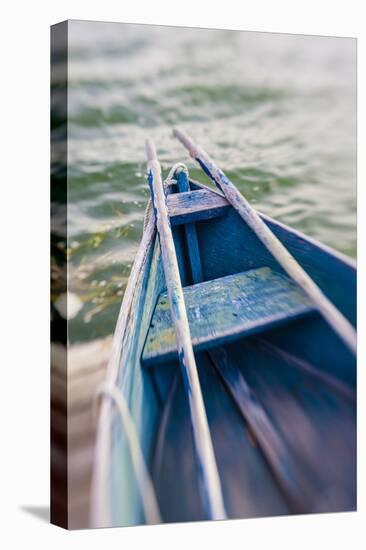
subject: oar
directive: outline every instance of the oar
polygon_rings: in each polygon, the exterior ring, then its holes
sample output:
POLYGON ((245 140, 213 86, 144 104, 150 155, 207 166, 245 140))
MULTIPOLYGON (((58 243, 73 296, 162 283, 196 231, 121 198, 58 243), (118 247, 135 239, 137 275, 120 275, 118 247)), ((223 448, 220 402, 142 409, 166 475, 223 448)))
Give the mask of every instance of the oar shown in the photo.
POLYGON ((189 326, 173 239, 162 182, 160 165, 156 155, 155 149, 151 141, 147 141, 146 147, 148 163, 148 174, 157 226, 164 270, 173 323, 175 331, 180 365, 183 381, 189 404, 195 450, 198 462, 201 487, 209 519, 226 519, 226 514, 222 494, 220 481, 211 438, 191 340, 189 326))
POLYGON ((219 168, 204 150, 198 147, 184 131, 176 128, 173 132, 174 136, 187 148, 190 154, 197 162, 223 193, 227 199, 275 258, 282 267, 290 276, 304 291, 318 310, 336 333, 354 354, 356 354, 357 344, 357 335, 353 326, 324 294, 321 290, 264 222, 256 211, 219 168))

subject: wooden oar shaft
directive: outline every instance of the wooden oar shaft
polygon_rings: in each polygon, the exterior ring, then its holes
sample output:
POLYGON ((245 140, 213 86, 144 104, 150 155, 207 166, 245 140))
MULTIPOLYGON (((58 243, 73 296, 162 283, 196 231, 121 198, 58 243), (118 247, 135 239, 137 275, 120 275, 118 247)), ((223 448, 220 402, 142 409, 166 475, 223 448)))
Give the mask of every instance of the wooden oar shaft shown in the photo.
POLYGON ((153 144, 148 140, 146 147, 148 162, 149 181, 152 192, 152 197, 160 243, 163 265, 171 309, 171 314, 176 336, 177 346, 181 371, 185 389, 188 398, 196 453, 199 464, 199 472, 201 484, 208 513, 210 519, 225 519, 226 515, 218 472, 210 433, 197 369, 190 334, 189 326, 173 238, 164 193, 160 167, 153 144))
POLYGON ((188 135, 180 129, 174 129, 174 135, 188 150, 190 154, 208 174, 228 200, 275 258, 282 267, 290 276, 304 291, 309 297, 314 305, 333 329, 352 352, 356 355, 357 343, 356 331, 353 326, 324 294, 321 290, 264 222, 256 211, 218 167, 205 151, 196 145, 188 135))

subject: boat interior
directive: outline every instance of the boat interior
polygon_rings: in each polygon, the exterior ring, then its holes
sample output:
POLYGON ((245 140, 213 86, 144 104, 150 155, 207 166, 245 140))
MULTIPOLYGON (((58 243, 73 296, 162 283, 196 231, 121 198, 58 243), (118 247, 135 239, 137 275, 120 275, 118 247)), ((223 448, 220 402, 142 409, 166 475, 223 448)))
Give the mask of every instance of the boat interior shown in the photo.
MULTIPOLYGON (((245 518, 300 513, 354 510, 356 506, 355 359, 255 235, 221 194, 192 180, 178 181, 168 189, 167 202, 200 380, 228 518, 245 518)), ((158 241, 155 237, 139 284, 145 291, 135 304, 138 323, 131 321, 132 341, 126 346, 127 372, 121 369, 119 385, 129 399, 153 482, 162 517, 165 522, 204 520, 207 514, 202 500, 189 411, 178 360, 158 241)), ((281 224, 263 216, 264 220, 318 285, 349 320, 355 325, 355 274, 352 266, 329 250, 281 224)), ((126 522, 139 522, 139 496, 132 482, 126 498, 118 494, 128 471, 128 466, 114 469, 111 489, 117 502, 124 498, 129 500, 126 522)), ((113 461, 128 455, 119 424, 114 424, 114 439, 123 441, 114 447, 113 461)), ((121 524, 121 503, 116 508, 116 524, 121 524)))

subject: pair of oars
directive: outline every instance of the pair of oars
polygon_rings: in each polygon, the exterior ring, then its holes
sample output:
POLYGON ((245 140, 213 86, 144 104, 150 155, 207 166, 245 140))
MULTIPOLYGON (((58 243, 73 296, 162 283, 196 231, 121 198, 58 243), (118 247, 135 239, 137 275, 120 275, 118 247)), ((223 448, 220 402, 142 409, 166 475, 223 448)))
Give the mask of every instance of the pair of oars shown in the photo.
MULTIPOLYGON (((162 258, 171 310, 172 319, 175 330, 180 365, 185 388, 189 403, 196 455, 199 463, 200 478, 209 519, 222 519, 226 517, 220 481, 198 375, 194 354, 178 265, 161 176, 161 170, 153 143, 147 141, 148 173, 161 248, 162 258)), ((350 323, 328 299, 240 193, 232 183, 205 152, 200 148, 181 130, 175 129, 174 134, 224 194, 227 199, 292 279, 301 287, 324 318, 352 352, 356 354, 356 332, 350 323)))

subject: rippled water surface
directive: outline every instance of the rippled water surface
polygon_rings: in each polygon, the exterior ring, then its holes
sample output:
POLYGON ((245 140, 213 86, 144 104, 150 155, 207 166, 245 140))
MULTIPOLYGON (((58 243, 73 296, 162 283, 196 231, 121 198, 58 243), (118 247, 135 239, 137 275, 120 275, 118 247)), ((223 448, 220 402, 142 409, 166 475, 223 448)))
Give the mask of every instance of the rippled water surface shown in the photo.
POLYGON ((144 142, 147 134, 155 140, 165 174, 174 162, 185 161, 196 178, 200 173, 188 160, 186 152, 171 136, 172 126, 178 124, 187 130, 214 158, 238 187, 258 209, 354 257, 356 253, 355 215, 356 203, 356 121, 356 45, 353 39, 329 38, 213 30, 187 29, 74 21, 69 26, 69 141, 68 158, 70 283, 72 292, 81 299, 82 307, 71 323, 69 332, 71 340, 85 340, 112 333, 122 296, 141 235, 144 210, 148 197, 148 188, 144 178, 145 162, 144 142))

